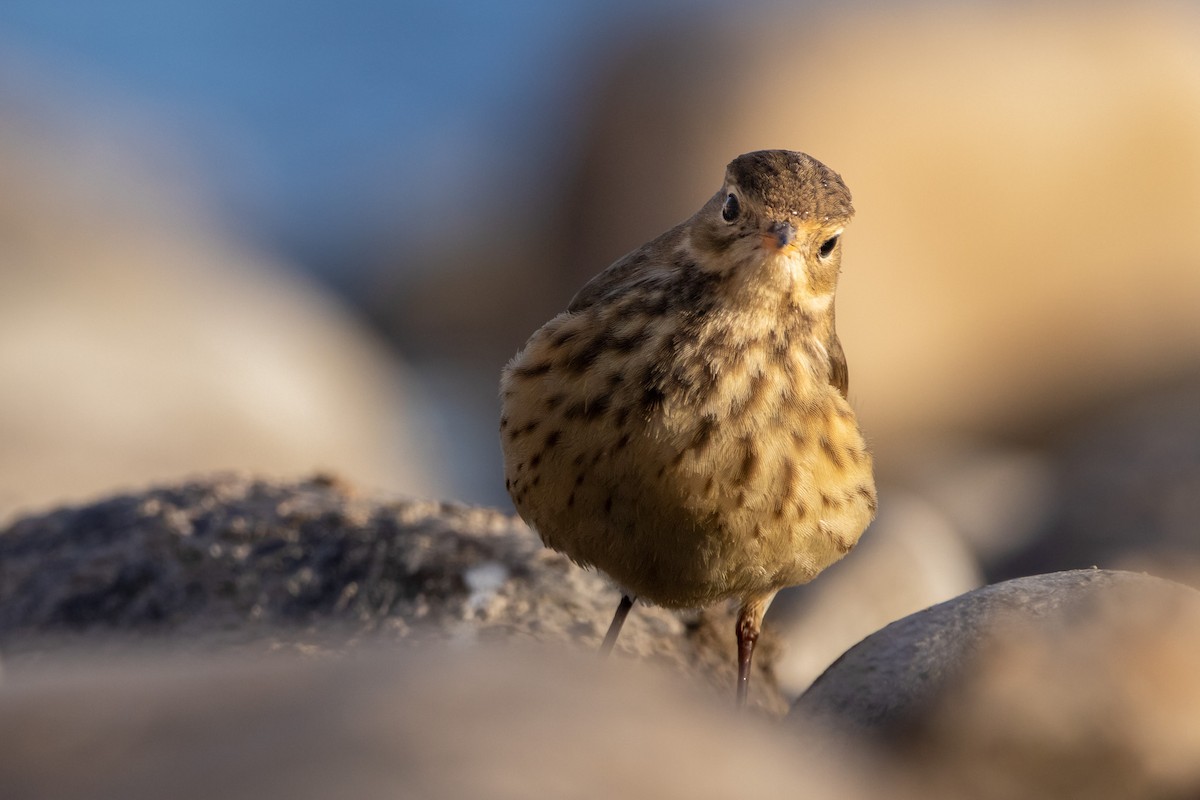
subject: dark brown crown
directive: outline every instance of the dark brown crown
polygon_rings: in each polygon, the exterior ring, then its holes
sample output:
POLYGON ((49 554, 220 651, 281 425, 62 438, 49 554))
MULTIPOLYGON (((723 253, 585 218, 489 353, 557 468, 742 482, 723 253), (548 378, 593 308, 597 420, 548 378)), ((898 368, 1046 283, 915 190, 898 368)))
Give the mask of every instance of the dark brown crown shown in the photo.
POLYGON ((730 163, 727 170, 728 178, 744 192, 756 198, 770 210, 783 217, 794 214, 803 219, 812 218, 823 219, 850 218, 853 214, 850 192, 838 174, 811 156, 800 152, 784 150, 761 150, 740 155, 730 163))

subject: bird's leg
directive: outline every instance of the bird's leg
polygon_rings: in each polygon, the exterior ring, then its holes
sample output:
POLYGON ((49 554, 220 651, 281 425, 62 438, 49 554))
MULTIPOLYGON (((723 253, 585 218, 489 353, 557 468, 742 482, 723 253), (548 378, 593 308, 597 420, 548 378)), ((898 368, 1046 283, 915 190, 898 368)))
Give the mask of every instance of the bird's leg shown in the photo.
POLYGON ((764 615, 775 594, 772 593, 751 598, 742 605, 739 612, 736 627, 738 654, 737 707, 742 709, 746 703, 753 651, 758 640, 764 615))
POLYGON ((636 599, 627 594, 622 596, 600 649, 599 653, 601 657, 607 656, 614 646, 624 622, 636 599))

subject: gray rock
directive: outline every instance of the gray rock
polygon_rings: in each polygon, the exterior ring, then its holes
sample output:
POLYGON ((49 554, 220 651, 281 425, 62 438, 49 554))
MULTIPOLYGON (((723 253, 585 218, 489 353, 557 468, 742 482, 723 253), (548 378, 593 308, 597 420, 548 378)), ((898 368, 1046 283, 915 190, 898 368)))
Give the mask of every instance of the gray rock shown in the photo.
MULTIPOLYGON (((357 496, 328 477, 290 485, 227 475, 118 497, 17 521, 0 535, 0 647, 14 664, 85 637, 92 643, 154 636, 183 647, 238 646, 343 646, 361 639, 444 640, 521 639, 572 643, 591 650, 599 643, 620 596, 605 579, 548 550, 518 518, 493 510, 439 502, 383 501, 357 496)), ((732 700, 735 672, 732 613, 724 608, 681 615, 638 605, 622 632, 617 653, 668 665, 732 700)), ((787 709, 770 670, 775 649, 767 644, 752 683, 752 701, 780 715, 787 709)))
POLYGON ((1134 573, 1098 570, 1082 570, 1020 578, 978 589, 904 618, 876 632, 845 653, 795 703, 788 717, 798 724, 819 720, 846 729, 877 734, 881 739, 900 738, 924 723, 949 691, 970 678, 972 672, 982 668, 995 638, 1018 630, 1050 640, 1082 619, 1094 618, 1119 599, 1137 600, 1162 593, 1183 593, 1193 602, 1200 602, 1200 594, 1173 582, 1134 573))

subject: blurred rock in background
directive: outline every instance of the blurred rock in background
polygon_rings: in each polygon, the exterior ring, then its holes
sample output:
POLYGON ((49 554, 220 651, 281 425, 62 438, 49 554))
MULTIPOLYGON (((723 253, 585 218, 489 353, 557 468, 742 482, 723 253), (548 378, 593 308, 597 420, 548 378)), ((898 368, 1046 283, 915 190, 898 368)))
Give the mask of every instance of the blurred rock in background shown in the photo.
POLYGON ((991 573, 998 578, 1029 574, 1033 571, 1081 568, 1097 564, 1123 569, 1142 570, 1200 587, 1200 381, 1192 379, 1112 402, 1109 407, 1062 426, 1049 451, 1051 468, 1060 478, 1040 534, 996 564, 991 573))
POLYGON ((339 302, 276 258, 237 243, 210 218, 197 194, 188 190, 186 170, 152 172, 154 142, 113 135, 84 114, 59 113, 8 94, 0 119, 0 452, 0 517, 110 490, 203 471, 238 468, 269 475, 294 475, 325 468, 367 485, 415 495, 441 493, 444 487, 417 385, 410 371, 339 302))

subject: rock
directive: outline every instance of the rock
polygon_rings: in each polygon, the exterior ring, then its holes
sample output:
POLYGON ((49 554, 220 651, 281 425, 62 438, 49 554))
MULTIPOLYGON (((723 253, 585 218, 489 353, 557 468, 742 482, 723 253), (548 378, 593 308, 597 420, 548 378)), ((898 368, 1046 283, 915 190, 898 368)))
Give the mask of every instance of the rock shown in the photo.
POLYGON ((190 660, 156 650, 125 652, 118 658, 56 658, 34 670, 14 670, 0 688, 0 797, 78 800, 95 797, 260 800, 344 797, 549 798, 674 798, 791 797, 845 800, 881 796, 866 789, 873 771, 848 768, 839 757, 794 752, 795 745, 755 717, 733 715, 730 704, 689 690, 666 671, 641 664, 607 662, 557 649, 457 643, 415 648, 364 647, 346 658, 229 655, 190 660))
POLYGON ((1048 518, 1040 527, 1038 537, 991 571, 999 579, 1033 572, 1094 566, 1147 571, 1200 587, 1200 537, 1196 537, 1200 507, 1200 381, 1193 378, 1116 404, 1111 408, 1063 426, 1046 459, 1058 477, 1059 487, 1048 518))
MULTIPOLYGON (((566 558, 546 549, 518 518, 492 510, 428 501, 381 501, 359 496, 330 478, 284 484, 229 475, 126 495, 19 520, 0 534, 0 644, 15 664, 84 634, 94 644, 114 636, 167 638, 183 647, 256 644, 304 646, 377 638, 417 641, 513 639, 571 643, 594 650, 606 629, 620 596, 601 575, 574 567, 566 558)), ((726 607, 683 616, 638 604, 622 632, 617 653, 658 663, 691 677, 732 702, 736 668, 732 612, 726 607)), ((773 646, 767 641, 752 681, 752 702, 772 714, 787 710, 772 675, 773 646)))
MULTIPOLYGON (((1180 598, 1200 610, 1200 593, 1173 582, 1129 572, 1083 570, 1020 578, 978 589, 897 621, 863 640, 844 654, 795 702, 788 718, 794 721, 816 721, 873 735, 885 741, 899 741, 930 720, 955 688, 974 679, 980 670, 989 669, 989 659, 1004 657, 1002 641, 1015 646, 1028 641, 1051 650, 1078 624, 1101 628, 1115 612, 1168 598, 1174 603, 1180 598)), ((1036 703, 1046 687, 1031 684, 1029 702, 1036 703)))
POLYGON ((969 668, 941 697, 926 719, 894 750, 926 791, 948 797, 1051 799, 1070 797, 1111 800, 1200 796, 1200 726, 1194 713, 1200 702, 1200 594, 1176 584, 1125 573, 1107 573, 1116 579, 1108 585, 1094 581, 1087 596, 1063 605, 1047 618, 1007 627, 983 645, 969 668))
POLYGON ((443 493, 436 452, 420 448, 424 420, 412 375, 333 298, 277 259, 236 240, 197 199, 198 177, 156 162, 162 145, 115 134, 86 113, 87 101, 56 113, 40 101, 15 102, 7 74, 0 86, 0 386, 0 519, 133 486, 214 470, 243 469, 270 475, 302 475, 321 469, 336 471, 366 485, 387 487, 418 496, 443 493))

